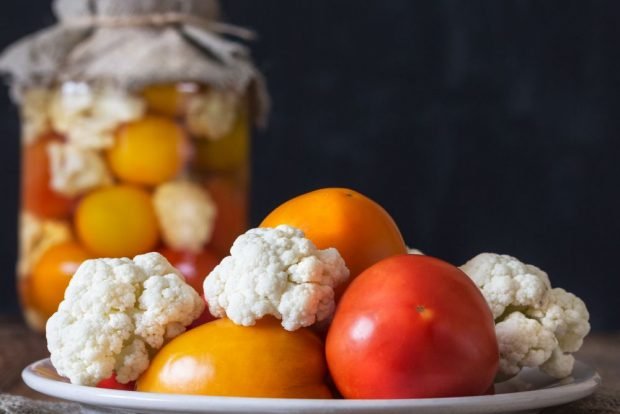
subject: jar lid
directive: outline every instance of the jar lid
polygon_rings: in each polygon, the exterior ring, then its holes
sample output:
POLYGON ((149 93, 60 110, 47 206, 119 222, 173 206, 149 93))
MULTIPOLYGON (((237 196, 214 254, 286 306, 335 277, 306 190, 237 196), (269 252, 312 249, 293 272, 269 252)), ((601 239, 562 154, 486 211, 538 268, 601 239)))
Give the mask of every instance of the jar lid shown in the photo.
POLYGON ((131 90, 154 84, 190 81, 242 93, 249 92, 257 123, 264 123, 268 111, 269 101, 264 79, 253 63, 248 49, 241 43, 222 36, 221 33, 248 38, 249 30, 218 22, 219 4, 216 0, 55 0, 53 7, 59 21, 56 25, 26 37, 7 48, 0 57, 0 71, 9 74, 14 98, 19 101, 22 89, 35 86, 48 86, 66 81, 110 84, 131 90))
POLYGON ((177 13, 198 17, 207 20, 215 20, 219 18, 219 3, 215 0, 101 0, 56 0, 53 6, 55 14, 59 20, 65 22, 73 20, 79 17, 90 16, 122 17, 127 16, 136 16, 152 14, 177 13))

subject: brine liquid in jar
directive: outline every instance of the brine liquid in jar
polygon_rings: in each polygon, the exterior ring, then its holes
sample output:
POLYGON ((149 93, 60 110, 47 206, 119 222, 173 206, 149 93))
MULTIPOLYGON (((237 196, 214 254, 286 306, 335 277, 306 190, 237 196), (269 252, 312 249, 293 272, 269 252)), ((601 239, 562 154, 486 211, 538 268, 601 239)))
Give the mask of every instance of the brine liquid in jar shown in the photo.
POLYGON ((46 321, 57 308, 72 275, 83 260, 102 257, 129 257, 153 251, 160 252, 183 273, 189 283, 201 293, 203 279, 228 252, 235 238, 247 229, 250 158, 250 120, 247 95, 189 82, 150 85, 133 92, 105 85, 68 82, 50 88, 30 88, 24 92, 21 107, 22 126, 22 189, 20 219, 20 256, 18 266, 19 294, 27 321, 36 329, 43 329, 46 321))

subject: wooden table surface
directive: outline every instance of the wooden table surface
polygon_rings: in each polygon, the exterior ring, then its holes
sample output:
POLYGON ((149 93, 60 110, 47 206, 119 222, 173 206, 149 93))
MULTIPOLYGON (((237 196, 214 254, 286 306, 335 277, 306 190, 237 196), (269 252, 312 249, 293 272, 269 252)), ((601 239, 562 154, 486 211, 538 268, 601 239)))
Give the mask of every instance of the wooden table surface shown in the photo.
MULTIPOLYGON (((43 336, 30 331, 16 318, 0 317, 0 373, 0 393, 9 393, 37 399, 52 400, 50 398, 31 390, 22 382, 20 374, 22 369, 31 362, 48 356, 43 336)), ((577 358, 595 367, 603 378, 603 384, 602 391, 607 395, 617 396, 620 400, 620 333, 592 333, 587 338, 582 349, 577 353, 577 358)), ((545 413, 573 412, 570 405, 559 410, 555 409, 544 410, 545 413)), ((587 412, 613 413, 620 412, 614 409, 598 411, 582 411, 587 412)))

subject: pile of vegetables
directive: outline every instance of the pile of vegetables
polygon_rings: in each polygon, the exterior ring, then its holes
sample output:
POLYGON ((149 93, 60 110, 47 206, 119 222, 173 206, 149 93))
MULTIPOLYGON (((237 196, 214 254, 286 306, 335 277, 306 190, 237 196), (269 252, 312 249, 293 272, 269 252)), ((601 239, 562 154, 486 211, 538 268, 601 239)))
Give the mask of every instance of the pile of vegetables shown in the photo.
POLYGON ((72 279, 59 308, 47 324, 48 345, 56 370, 76 384, 152 392, 222 396, 291 398, 423 398, 485 395, 493 392, 493 383, 515 377, 523 367, 538 367, 545 373, 558 379, 571 375, 575 353, 590 329, 587 310, 582 300, 560 288, 553 288, 546 273, 511 256, 483 253, 460 267, 407 249, 397 225, 381 206, 358 192, 333 187, 308 193, 286 202, 267 216, 259 228, 249 230, 234 241, 229 254, 204 279, 203 286, 187 285, 182 274, 157 252, 130 259, 97 259, 84 261, 72 279), (198 293, 202 289, 213 321, 196 321, 205 306, 198 293))

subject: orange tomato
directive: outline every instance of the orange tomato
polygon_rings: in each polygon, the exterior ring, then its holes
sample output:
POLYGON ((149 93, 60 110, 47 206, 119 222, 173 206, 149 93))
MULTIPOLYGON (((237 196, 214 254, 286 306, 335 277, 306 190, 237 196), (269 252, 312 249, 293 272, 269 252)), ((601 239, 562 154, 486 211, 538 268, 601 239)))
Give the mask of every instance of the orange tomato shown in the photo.
POLYGON ((142 189, 126 185, 120 185, 103 188, 93 192, 83 198, 77 208, 75 216, 75 228, 80 239, 87 248, 99 256, 108 257, 130 257, 153 250, 159 239, 158 223, 152 203, 150 195, 142 189))
POLYGON ((30 284, 32 305, 43 314, 44 318, 49 318, 57 309, 64 297, 64 293, 73 275, 82 262, 93 257, 86 249, 76 242, 70 241, 53 246, 46 251, 35 265, 33 269, 30 284))
POLYGON ((407 249, 399 229, 391 217, 379 204, 357 192, 346 188, 326 188, 307 193, 289 200, 272 211, 261 223, 260 227, 274 227, 285 224, 301 229, 310 240, 320 249, 334 247, 338 249, 351 273, 350 281, 364 270, 379 261, 390 256, 407 253, 407 249))
POLYGON ((109 163, 112 170, 119 178, 130 183, 149 185, 156 185, 175 177, 181 169, 187 148, 186 138, 182 129, 172 120, 164 117, 154 116, 148 116, 144 118, 121 127, 117 132, 115 144, 107 153, 109 163))
POLYGON ((47 150, 48 143, 55 141, 59 141, 60 137, 56 135, 50 134, 40 138, 32 144, 25 147, 22 160, 23 179, 22 184, 22 200, 24 208, 28 211, 38 216, 46 218, 63 218, 69 215, 73 206, 72 199, 57 193, 50 186, 50 165, 47 150))
POLYGON ((310 330, 302 329, 292 332, 285 331, 274 318, 264 318, 251 327, 237 326, 227 319, 221 319, 202 325, 179 336, 167 344, 156 354, 149 367, 137 381, 137 391, 220 396, 288 398, 332 398, 324 380, 326 373, 323 344, 310 330))
POLYGON ((218 177, 210 178, 206 183, 206 188, 213 199, 217 207, 217 213, 212 236, 209 246, 217 253, 223 256, 227 256, 232 245, 236 238, 248 229, 248 204, 246 192, 242 184, 229 179, 218 177))

